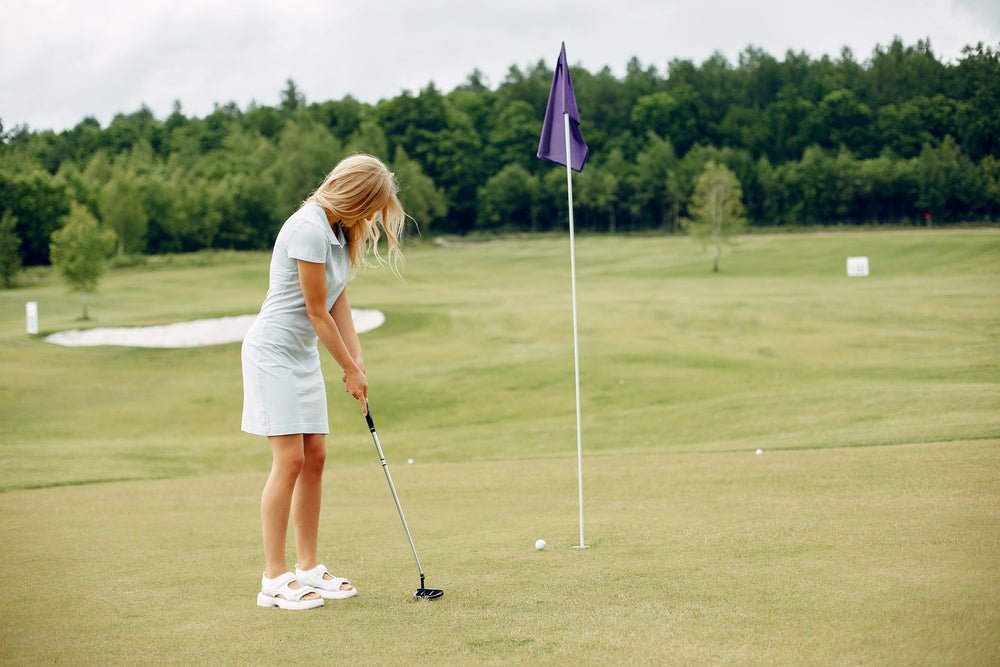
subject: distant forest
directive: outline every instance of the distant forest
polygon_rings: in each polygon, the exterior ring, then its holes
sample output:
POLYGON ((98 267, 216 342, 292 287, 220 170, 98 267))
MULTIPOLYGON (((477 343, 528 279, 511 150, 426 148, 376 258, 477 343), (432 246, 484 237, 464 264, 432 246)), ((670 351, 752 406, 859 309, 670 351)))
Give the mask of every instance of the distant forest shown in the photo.
MULTIPOLYGON (((970 46, 957 61, 942 62, 925 40, 909 46, 897 39, 860 62, 846 47, 836 58, 789 52, 781 60, 750 46, 732 63, 719 53, 699 64, 676 58, 663 71, 632 58, 621 78, 606 67, 595 73, 571 66, 583 133, 592 153, 584 172, 573 177, 577 228, 597 232, 678 231, 696 180, 710 160, 727 166, 739 179, 750 227, 855 224, 935 224, 996 220, 1000 209, 1000 47, 970 46)), ((105 226, 117 232, 121 254, 186 252, 209 248, 268 249, 280 225, 341 157, 352 152, 371 152, 389 163, 401 182, 403 203, 425 235, 564 229, 566 222, 565 171, 535 156, 554 63, 540 61, 524 69, 513 66, 495 88, 477 71, 448 93, 432 85, 369 105, 351 98, 309 102, 289 79, 277 106, 222 104, 203 118, 186 116, 179 102, 167 118, 157 119, 148 108, 115 116, 106 128, 90 116, 64 132, 0 125, 0 217, 16 239, 23 265, 48 264, 50 235, 64 223, 73 201, 85 207, 105 226)))

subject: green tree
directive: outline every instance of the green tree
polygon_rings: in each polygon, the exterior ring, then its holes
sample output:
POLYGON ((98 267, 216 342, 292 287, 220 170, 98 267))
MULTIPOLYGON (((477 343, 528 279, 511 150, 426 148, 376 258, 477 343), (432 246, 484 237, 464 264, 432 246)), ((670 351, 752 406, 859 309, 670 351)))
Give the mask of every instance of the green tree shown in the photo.
POLYGON ((688 208, 690 217, 682 220, 681 224, 688 233, 700 241, 704 246, 710 242, 713 248, 713 272, 718 272, 721 253, 721 243, 744 228, 746 224, 740 183, 735 174, 723 165, 710 161, 698 180, 688 208))
POLYGON ((530 104, 521 100, 516 100, 500 111, 490 136, 488 144, 492 160, 502 164, 518 164, 536 173, 545 165, 535 157, 539 140, 539 120, 530 104))
POLYGON ((676 180, 671 184, 669 174, 677 168, 678 162, 670 141, 664 139, 652 132, 648 132, 644 149, 635 157, 635 168, 627 177, 631 185, 631 195, 626 204, 633 221, 633 227, 652 228, 669 228, 673 207, 677 193, 676 180))
POLYGON ((113 175, 113 171, 111 163, 107 156, 106 151, 99 150, 91 156, 83 170, 82 179, 94 190, 98 190, 107 184, 111 179, 113 175))
POLYGON ((20 255, 20 239, 16 233, 16 219, 10 211, 5 211, 0 219, 0 279, 6 289, 13 286, 16 277, 22 267, 20 255))
POLYGON ((447 195, 449 214, 445 231, 469 231, 476 222, 478 214, 476 196, 478 188, 485 181, 488 172, 484 164, 482 141, 470 116, 455 106, 432 85, 428 85, 415 97, 407 92, 392 100, 380 102, 374 112, 390 140, 390 150, 394 153, 396 145, 402 145, 410 156, 419 163, 424 171, 447 195))
POLYGON ((349 137, 346 146, 346 154, 363 153, 375 156, 384 161, 388 161, 389 149, 388 140, 384 131, 374 120, 366 118, 349 137))
POLYGON ((99 196, 99 209, 104 226, 116 231, 118 243, 118 256, 123 257, 127 252, 140 253, 145 249, 146 236, 149 218, 141 203, 139 186, 130 173, 117 169, 113 176, 101 190, 99 196))
POLYGON ((852 201, 859 187, 856 161, 846 148, 835 155, 816 146, 810 146, 804 153, 802 159, 797 163, 788 163, 788 167, 794 171, 795 179, 795 187, 793 197, 796 201, 797 220, 815 224, 824 224, 836 221, 848 221, 851 217, 852 201))
POLYGON ((647 136, 650 131, 661 137, 666 135, 672 130, 672 118, 678 106, 676 99, 668 93, 660 91, 639 97, 631 111, 631 123, 634 131, 647 136))
POLYGON ((962 96, 967 102, 963 105, 960 123, 962 130, 962 145, 970 156, 975 159, 988 155, 996 156, 1000 151, 1000 114, 996 113, 1000 105, 1000 48, 991 48, 980 43, 973 47, 966 47, 963 51, 963 58, 957 67, 958 73, 956 77, 964 89, 962 96))
POLYGON ((342 143, 323 125, 301 115, 297 115, 282 128, 278 145, 278 155, 268 172, 269 178, 273 181, 277 194, 273 216, 283 220, 318 186, 333 167, 345 154, 342 143))
POLYGON ((99 280, 105 269, 107 257, 114 252, 115 234, 111 229, 101 229, 96 219, 85 207, 73 202, 66 224, 52 234, 50 253, 54 266, 72 290, 81 292, 82 319, 89 319, 87 307, 87 295, 95 291, 99 280))
MULTIPOLYGON (((595 220, 607 221, 607 231, 614 233, 616 226, 616 211, 620 181, 613 170, 609 169, 604 165, 588 165, 586 169, 574 177, 574 204, 580 217, 590 222, 589 227, 595 229, 599 227, 595 220)), ((581 228, 585 225, 577 225, 581 228)))
POLYGON ((538 179, 521 166, 514 164, 505 167, 485 183, 479 191, 479 212, 478 225, 480 229, 496 231, 527 231, 533 229, 536 223, 536 198, 538 197, 539 183, 538 179))
POLYGON ((437 220, 443 218, 447 212, 447 202, 444 194, 423 171, 418 163, 409 158, 402 146, 397 146, 393 167, 400 189, 399 197, 404 209, 416 222, 418 227, 422 226, 426 230, 437 220))
POLYGON ((0 170, 0 212, 9 211, 16 219, 16 233, 21 240, 21 262, 26 266, 45 264, 49 262, 49 242, 51 234, 68 212, 71 200, 65 183, 43 171, 5 174, 0 170))
POLYGON ((853 92, 841 89, 828 93, 812 111, 806 122, 811 131, 811 139, 825 148, 837 149, 841 146, 845 146, 854 152, 869 155, 878 154, 871 142, 872 113, 868 106, 858 100, 853 92))
POLYGON ((289 78, 286 82, 285 88, 281 92, 280 106, 283 111, 290 114, 294 112, 301 107, 305 106, 306 101, 303 93, 297 86, 293 79, 289 78))
POLYGON ((930 213, 931 217, 927 218, 928 224, 935 216, 939 219, 954 220, 966 216, 975 208, 976 199, 982 199, 982 192, 985 188, 981 180, 982 174, 962 152, 952 136, 946 136, 938 147, 925 146, 915 161, 917 186, 916 203, 921 213, 930 213))
MULTIPOLYGON (((534 191, 530 213, 531 218, 530 231, 567 230, 569 221, 566 170, 549 164, 540 177, 534 177, 534 191)), ((577 205, 580 175, 573 174, 575 228, 579 228, 581 207, 577 205)))
POLYGON ((809 143, 807 119, 815 108, 813 103, 786 91, 775 102, 768 106, 763 115, 762 145, 767 147, 766 154, 772 162, 779 163, 798 158, 809 143))

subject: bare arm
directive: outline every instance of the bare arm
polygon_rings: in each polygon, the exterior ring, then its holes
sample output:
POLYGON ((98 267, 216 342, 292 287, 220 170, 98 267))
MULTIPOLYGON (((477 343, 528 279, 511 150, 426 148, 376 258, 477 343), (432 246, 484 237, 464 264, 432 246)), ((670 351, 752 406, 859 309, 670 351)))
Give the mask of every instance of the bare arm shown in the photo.
MULTIPOLYGON (((297 260, 300 287, 304 297, 307 314, 320 340, 344 371, 346 390, 363 405, 363 409, 367 415, 367 379, 362 369, 355 360, 332 314, 336 308, 327 311, 325 307, 326 299, 326 277, 324 264, 297 260)), ((357 336, 354 332, 353 336, 356 343, 357 336)))
POLYGON ((330 312, 345 343, 353 360, 363 372, 367 373, 363 358, 362 348, 355 328, 346 288, 345 288, 337 298, 330 312))

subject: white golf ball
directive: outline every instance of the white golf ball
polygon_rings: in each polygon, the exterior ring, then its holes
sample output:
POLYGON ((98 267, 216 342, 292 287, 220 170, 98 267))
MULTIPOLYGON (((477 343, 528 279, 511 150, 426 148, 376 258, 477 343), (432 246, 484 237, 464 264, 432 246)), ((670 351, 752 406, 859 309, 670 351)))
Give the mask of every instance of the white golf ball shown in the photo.
POLYGON ((546 546, 546 542, 542 539, 538 539, 535 543, 535 548, 538 550, 543 550, 546 546))
POLYGON ((763 454, 763 450, 761 448, 757 448, 755 452, 756 455, 761 455, 763 454))
POLYGON ((410 458, 407 461, 408 464, 412 464, 414 463, 414 459, 410 458))

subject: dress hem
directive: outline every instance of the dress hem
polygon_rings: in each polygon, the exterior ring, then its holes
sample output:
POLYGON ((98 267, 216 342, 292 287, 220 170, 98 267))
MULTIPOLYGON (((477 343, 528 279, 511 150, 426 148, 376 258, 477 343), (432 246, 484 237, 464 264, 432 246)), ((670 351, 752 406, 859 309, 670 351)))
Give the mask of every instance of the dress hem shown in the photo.
POLYGON ((267 436, 293 435, 300 434, 316 434, 329 435, 329 428, 327 424, 313 423, 300 423, 298 424, 284 425, 273 427, 266 429, 244 424, 241 426, 241 430, 252 435, 267 436))

